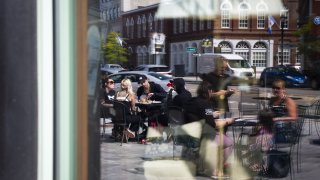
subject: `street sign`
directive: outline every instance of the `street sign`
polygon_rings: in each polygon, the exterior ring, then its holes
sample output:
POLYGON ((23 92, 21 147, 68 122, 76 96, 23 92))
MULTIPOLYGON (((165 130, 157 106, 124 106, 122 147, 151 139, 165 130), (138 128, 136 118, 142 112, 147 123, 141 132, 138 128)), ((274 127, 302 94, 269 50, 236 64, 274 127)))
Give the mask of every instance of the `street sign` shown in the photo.
POLYGON ((187 47, 186 50, 188 52, 196 52, 197 50, 197 48, 195 47, 187 47))

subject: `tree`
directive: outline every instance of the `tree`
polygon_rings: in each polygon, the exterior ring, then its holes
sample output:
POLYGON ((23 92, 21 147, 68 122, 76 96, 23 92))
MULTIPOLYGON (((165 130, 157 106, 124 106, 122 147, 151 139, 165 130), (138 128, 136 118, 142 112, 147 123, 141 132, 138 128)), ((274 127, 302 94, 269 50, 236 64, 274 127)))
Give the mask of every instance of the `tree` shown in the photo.
POLYGON ((120 38, 120 34, 116 32, 110 32, 106 39, 106 41, 102 43, 101 47, 104 60, 105 63, 116 63, 121 64, 128 61, 128 54, 127 50, 123 45, 124 41, 120 38))
POLYGON ((317 36, 317 33, 314 32, 315 29, 313 21, 309 20, 307 20, 309 21, 305 24, 298 30, 294 33, 297 37, 303 38, 303 40, 298 43, 299 54, 303 54, 306 60, 307 59, 312 59, 315 55, 320 53, 320 43, 316 36, 317 36))

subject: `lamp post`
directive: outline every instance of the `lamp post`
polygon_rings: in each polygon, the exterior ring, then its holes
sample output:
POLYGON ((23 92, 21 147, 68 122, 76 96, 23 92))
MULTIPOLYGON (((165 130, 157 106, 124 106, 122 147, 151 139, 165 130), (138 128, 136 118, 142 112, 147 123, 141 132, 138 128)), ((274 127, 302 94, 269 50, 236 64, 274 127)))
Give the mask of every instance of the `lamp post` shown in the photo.
POLYGON ((284 57, 284 51, 283 53, 284 49, 284 45, 283 41, 284 35, 284 25, 286 17, 283 15, 282 14, 280 18, 281 24, 280 22, 281 30, 281 65, 283 65, 284 57))

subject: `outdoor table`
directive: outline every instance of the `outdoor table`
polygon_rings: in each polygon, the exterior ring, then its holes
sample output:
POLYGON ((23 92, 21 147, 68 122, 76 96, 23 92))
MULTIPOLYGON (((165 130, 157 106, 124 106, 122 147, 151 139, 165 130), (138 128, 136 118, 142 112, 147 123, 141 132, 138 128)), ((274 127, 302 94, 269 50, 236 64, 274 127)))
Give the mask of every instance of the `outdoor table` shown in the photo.
POLYGON ((151 121, 155 119, 158 125, 158 117, 162 112, 163 114, 162 108, 164 104, 163 102, 159 101, 153 101, 143 102, 137 101, 135 105, 141 109, 142 116, 143 114, 147 114, 146 117, 148 117, 148 125, 154 126, 156 125, 151 124, 150 120, 151 121))
MULTIPOLYGON (((235 122, 230 125, 232 129, 232 131, 234 142, 235 143, 237 142, 236 139, 236 133, 235 131, 237 128, 241 130, 240 131, 239 135, 241 135, 246 127, 252 128, 256 126, 257 126, 258 122, 257 118, 251 117, 253 118, 249 117, 251 118, 242 118, 244 119, 240 118, 236 119, 235 122)), ((238 142, 241 140, 242 139, 238 139, 238 142)))
MULTIPOLYGON (((269 100, 272 98, 270 97, 264 97, 260 96, 262 97, 258 96, 260 97, 252 97, 252 99, 261 100, 269 100)), ((294 100, 298 100, 303 99, 299 97, 289 96, 290 98, 294 100)))

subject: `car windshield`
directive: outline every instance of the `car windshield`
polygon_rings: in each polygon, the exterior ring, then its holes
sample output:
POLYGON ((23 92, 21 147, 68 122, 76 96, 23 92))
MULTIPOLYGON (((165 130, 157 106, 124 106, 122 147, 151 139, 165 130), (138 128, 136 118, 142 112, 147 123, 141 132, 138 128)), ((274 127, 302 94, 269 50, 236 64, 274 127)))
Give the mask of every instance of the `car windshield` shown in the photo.
POLYGON ((169 77, 158 73, 148 73, 148 75, 152 76, 160 80, 168 80, 173 79, 169 77))
POLYGON ((115 69, 121 69, 122 67, 118 65, 110 65, 110 68, 115 69))
POLYGON ((292 75, 300 75, 302 74, 293 67, 283 67, 285 68, 281 68, 279 69, 281 73, 282 72, 283 74, 292 75))
POLYGON ((229 60, 228 63, 231 68, 250 68, 250 66, 248 62, 244 60, 229 60))
POLYGON ((169 71, 169 68, 167 67, 151 67, 150 66, 149 71, 160 72, 165 72, 169 71))

